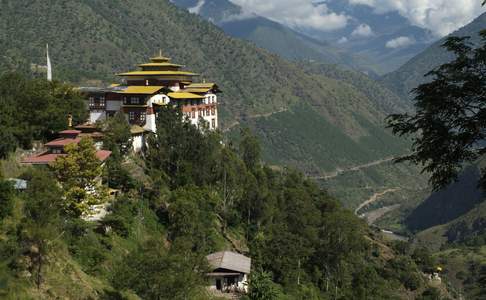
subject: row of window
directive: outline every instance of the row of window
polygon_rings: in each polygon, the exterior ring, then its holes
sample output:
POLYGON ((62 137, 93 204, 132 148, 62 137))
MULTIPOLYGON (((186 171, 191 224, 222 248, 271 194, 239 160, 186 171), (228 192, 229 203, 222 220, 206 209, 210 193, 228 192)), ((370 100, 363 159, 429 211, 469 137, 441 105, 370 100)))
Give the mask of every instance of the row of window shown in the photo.
POLYGON ((126 105, 137 105, 141 104, 142 100, 140 97, 132 96, 133 97, 128 97, 124 96, 123 99, 123 103, 126 105))
POLYGON ((100 96, 97 102, 94 97, 90 97, 89 100, 89 106, 90 108, 97 107, 104 108, 106 105, 105 97, 101 96, 101 98, 100 96))
POLYGON ((130 111, 128 114, 130 123, 131 122, 133 122, 137 120, 143 123, 146 121, 146 112, 136 112, 130 111))
POLYGON ((216 115, 216 111, 215 107, 211 107, 213 108, 207 108, 205 109, 201 108, 198 110, 194 109, 190 112, 186 112, 185 114, 188 118, 192 118, 193 119, 197 117, 201 117, 214 116, 216 115))

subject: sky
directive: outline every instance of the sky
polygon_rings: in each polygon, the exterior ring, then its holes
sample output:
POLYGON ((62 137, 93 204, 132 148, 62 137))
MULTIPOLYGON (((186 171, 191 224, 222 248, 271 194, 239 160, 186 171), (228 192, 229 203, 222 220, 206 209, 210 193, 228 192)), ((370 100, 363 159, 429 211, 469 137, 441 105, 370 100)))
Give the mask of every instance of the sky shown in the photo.
MULTIPOLYGON (((348 1, 349 5, 365 5, 373 8, 376 14, 382 14, 390 12, 396 12, 408 19, 411 24, 429 30, 440 38, 469 23, 486 10, 481 5, 482 0, 339 0, 348 1)), ((351 17, 341 13, 332 11, 326 6, 325 1, 321 0, 322 4, 315 5, 316 0, 230 0, 240 6, 247 12, 254 13, 284 24, 296 29, 308 29, 326 31, 331 31, 341 29, 347 26, 351 17)), ((354 30, 353 35, 365 37, 374 34, 367 24, 362 24, 354 30)), ((391 48, 413 42, 403 39, 394 41, 387 46, 391 48)))

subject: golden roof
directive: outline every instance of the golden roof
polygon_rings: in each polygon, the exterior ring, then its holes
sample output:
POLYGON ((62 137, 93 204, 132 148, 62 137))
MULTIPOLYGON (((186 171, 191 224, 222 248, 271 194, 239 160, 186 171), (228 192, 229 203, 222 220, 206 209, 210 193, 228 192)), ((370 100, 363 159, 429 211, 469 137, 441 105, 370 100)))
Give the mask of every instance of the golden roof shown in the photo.
POLYGON ((212 88, 217 85, 214 83, 191 83, 190 85, 185 88, 212 88))
POLYGON ((138 125, 132 125, 130 129, 131 134, 140 134, 145 132, 145 129, 138 125))
POLYGON ((166 62, 170 61, 170 58, 166 57, 165 57, 160 54, 159 56, 154 57, 150 58, 151 61, 155 63, 162 62, 166 62))
POLYGON ((121 90, 117 93, 128 94, 147 94, 149 95, 154 94, 163 89, 163 86, 128 86, 126 89, 122 90, 121 90))
POLYGON ((206 93, 210 91, 212 89, 210 88, 186 88, 185 90, 186 92, 195 93, 206 93))
POLYGON ((171 93, 168 93, 168 97, 175 99, 202 99, 206 97, 202 96, 192 93, 186 92, 175 92, 171 93))
POLYGON ((117 76, 172 76, 195 76, 199 75, 191 72, 179 71, 134 71, 130 72, 117 74, 117 76))
POLYGON ((140 67, 183 67, 183 65, 175 64, 167 62, 163 62, 157 63, 151 62, 153 63, 146 63, 137 65, 140 67))

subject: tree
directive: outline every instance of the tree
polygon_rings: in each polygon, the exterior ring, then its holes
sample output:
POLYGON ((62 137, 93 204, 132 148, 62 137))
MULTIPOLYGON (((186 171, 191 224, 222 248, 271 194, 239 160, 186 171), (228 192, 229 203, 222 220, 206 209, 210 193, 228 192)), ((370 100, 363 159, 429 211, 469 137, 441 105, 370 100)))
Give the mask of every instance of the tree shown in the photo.
POLYGON ((192 299, 206 299, 198 296, 205 285, 204 274, 207 270, 207 261, 203 258, 199 257, 193 252, 175 247, 168 251, 160 241, 150 240, 139 248, 127 255, 119 265, 115 269, 114 275, 112 280, 114 287, 120 290, 127 289, 131 289, 144 299, 175 299, 179 300, 192 299))
POLYGON ((7 181, 2 180, 1 176, 0 178, 0 222, 7 216, 12 212, 13 206, 13 190, 12 183, 7 181))
POLYGON ((185 121, 181 109, 177 107, 165 106, 160 108, 157 120, 157 134, 151 135, 148 139, 148 148, 146 158, 147 165, 152 174, 163 172, 164 180, 173 188, 185 185, 196 185, 200 186, 215 180, 215 175, 219 173, 217 170, 219 163, 217 158, 221 148, 220 142, 221 140, 218 132, 211 132, 200 130, 189 122, 185 121))
POLYGON ((113 118, 109 118, 106 123, 106 127, 103 144, 105 148, 113 152, 118 151, 123 156, 130 152, 132 148, 132 136, 130 130, 130 126, 125 115, 122 111, 118 111, 113 118))
MULTIPOLYGON (((468 43, 468 37, 449 37, 443 46, 456 55, 456 59, 429 72, 426 76, 432 77, 431 81, 421 85, 413 91, 416 93, 415 104, 416 111, 415 115, 403 114, 391 115, 388 120, 389 125, 397 135, 412 135, 413 144, 412 149, 413 153, 405 157, 399 161, 410 161, 423 166, 423 171, 431 174, 430 182, 436 191, 443 188, 456 179, 464 164, 474 162, 486 152, 484 141, 486 137, 486 77, 486 30, 480 33, 483 44, 476 48, 468 43)), ((486 172, 482 172, 481 185, 486 187, 486 172)))
POLYGON ((240 134, 241 136, 241 141, 239 147, 240 155, 249 170, 253 170, 259 165, 261 157, 261 148, 257 138, 254 136, 248 128, 246 128, 241 130, 240 134))
POLYGON ((252 271, 249 282, 249 295, 248 295, 251 300, 271 300, 278 299, 280 293, 278 288, 276 284, 272 281, 272 277, 270 273, 261 270, 259 271, 252 271))
POLYGON ((96 151, 93 142, 90 138, 82 138, 78 144, 74 143, 65 146, 66 156, 61 156, 57 158, 52 167, 58 180, 62 185, 66 201, 65 206, 66 211, 75 216, 79 216, 88 211, 90 205, 104 202, 107 196, 106 191, 101 184, 100 180, 102 173, 102 164, 96 155, 96 151))
POLYGON ((44 79, 31 79, 19 74, 12 73, 0 76, 0 128, 2 128, 0 135, 0 158, 6 157, 9 152, 13 151, 18 147, 30 147, 33 139, 46 140, 53 138, 56 132, 66 128, 68 121, 68 115, 71 114, 75 124, 86 121, 87 116, 87 112, 83 98, 72 86, 57 82, 49 82, 44 79), (19 105, 20 98, 22 105, 19 105))
POLYGON ((26 175, 29 177, 29 183, 27 191, 23 196, 24 200, 24 216, 21 223, 21 227, 19 231, 21 243, 24 247, 24 251, 30 258, 31 264, 28 269, 34 276, 35 282, 38 288, 42 284, 43 276, 43 268, 48 262, 47 256, 55 247, 56 240, 61 236, 60 229, 61 220, 60 213, 62 210, 62 195, 58 186, 51 173, 43 170, 35 170, 26 175))

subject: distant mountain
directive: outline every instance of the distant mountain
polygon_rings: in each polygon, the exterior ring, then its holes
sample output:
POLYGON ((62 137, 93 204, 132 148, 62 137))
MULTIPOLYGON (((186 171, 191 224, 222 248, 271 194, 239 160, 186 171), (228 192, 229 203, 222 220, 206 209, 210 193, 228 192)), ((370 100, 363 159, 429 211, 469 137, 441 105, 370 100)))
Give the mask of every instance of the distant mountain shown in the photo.
POLYGON ((375 66, 363 56, 353 54, 339 47, 333 46, 327 42, 312 38, 307 35, 300 33, 272 20, 256 15, 243 12, 242 8, 234 4, 228 0, 172 0, 173 3, 214 23, 224 30, 229 35, 251 41, 260 47, 280 55, 285 58, 293 60, 315 61, 320 63, 337 64, 352 69, 374 75, 379 69, 375 66))
POLYGON ((378 71, 382 74, 393 71, 421 52, 437 39, 430 31, 413 25, 405 18, 396 12, 392 12, 381 14, 377 14, 372 7, 364 5, 350 5, 348 1, 336 0, 327 0, 323 1, 332 11, 350 16, 347 26, 344 29, 327 32, 323 31, 314 31, 308 33, 321 39, 337 45, 342 48, 353 54, 365 57, 375 65, 379 67, 378 71))
MULTIPOLYGON (((442 64, 452 60, 453 56, 442 47, 442 46, 445 41, 445 38, 438 41, 394 72, 384 76, 383 81, 386 85, 404 99, 408 99, 412 98, 411 91, 422 83, 426 82, 425 74, 442 64)), ((484 13, 471 23, 451 34, 453 36, 471 36, 473 43, 479 41, 479 35, 478 34, 481 30, 486 29, 486 13, 484 13)))
MULTIPOLYGON (((230 136, 244 126, 249 126, 262 140, 265 160, 276 165, 290 165, 308 173, 315 174, 367 163, 407 152, 408 143, 394 136, 383 127, 383 120, 389 113, 407 110, 407 106, 385 88, 365 76, 337 69, 325 72, 308 70, 302 66, 287 61, 247 42, 229 37, 214 25, 172 5, 167 0, 133 1, 118 2, 87 0, 44 0, 31 2, 7 1, 0 12, 0 72, 17 68, 26 72, 32 65, 45 65, 45 44, 49 43, 55 78, 83 84, 108 83, 117 80, 113 73, 134 69, 136 64, 143 62, 160 49, 175 62, 185 64, 189 70, 202 74, 205 79, 217 82, 223 92, 221 99, 221 115, 223 128, 230 136)), ((393 178, 402 178, 411 174, 403 172, 393 178)))

